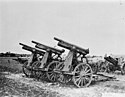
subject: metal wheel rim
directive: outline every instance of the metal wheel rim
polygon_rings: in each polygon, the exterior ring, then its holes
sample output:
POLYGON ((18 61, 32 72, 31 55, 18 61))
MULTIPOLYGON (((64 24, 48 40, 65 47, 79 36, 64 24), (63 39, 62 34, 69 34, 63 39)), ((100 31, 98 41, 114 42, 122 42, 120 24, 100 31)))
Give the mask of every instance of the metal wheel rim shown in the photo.
POLYGON ((89 64, 85 64, 81 63, 77 65, 74 70, 73 81, 76 86, 80 88, 86 87, 90 85, 92 80, 92 72, 93 74, 91 67, 90 68, 89 64), (83 72, 83 70, 84 70, 84 71, 83 72))
POLYGON ((33 69, 38 69, 41 63, 39 62, 41 61, 37 61, 33 63, 32 66, 32 70, 34 77, 39 79, 41 75, 40 73, 42 72, 38 71, 37 71, 33 69))
POLYGON ((53 82, 57 81, 57 78, 58 74, 54 72, 54 69, 58 68, 59 61, 58 63, 58 61, 54 61, 50 63, 47 67, 47 69, 48 69, 46 73, 48 80, 53 82), (51 68, 52 66, 53 68, 51 68), (54 66, 55 67, 53 67, 53 66, 54 66))

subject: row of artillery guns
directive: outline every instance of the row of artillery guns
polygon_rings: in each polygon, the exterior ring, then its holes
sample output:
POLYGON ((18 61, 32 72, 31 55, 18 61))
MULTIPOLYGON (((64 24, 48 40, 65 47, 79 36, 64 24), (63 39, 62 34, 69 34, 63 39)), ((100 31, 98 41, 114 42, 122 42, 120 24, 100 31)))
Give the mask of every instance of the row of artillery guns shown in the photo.
POLYGON ((87 60, 86 55, 89 54, 89 49, 84 49, 80 47, 57 38, 53 38, 59 43, 57 45, 63 48, 63 49, 59 49, 51 47, 35 41, 33 41, 31 42, 35 44, 35 47, 32 47, 22 43, 18 43, 22 46, 22 49, 26 50, 31 52, 31 55, 22 67, 22 69, 24 73, 27 77, 35 77, 35 78, 44 80, 46 79, 52 82, 58 82, 56 81, 63 83, 73 82, 77 87, 86 87, 90 85, 92 81, 93 69, 90 64, 87 63, 87 60), (64 49, 65 49, 70 50, 64 60, 62 57, 62 56, 65 51, 64 49), (85 60, 86 60, 86 62, 82 61, 85 60))
MULTIPOLYGON (((26 50, 31 52, 31 55, 22 67, 22 69, 27 78, 28 77, 33 77, 37 79, 46 80, 53 82, 58 82, 66 84, 66 83, 73 82, 75 86, 79 87, 80 88, 89 86, 96 76, 98 76, 99 69, 97 64, 91 64, 88 59, 86 55, 89 54, 89 49, 85 49, 75 45, 67 42, 58 38, 53 37, 58 43, 56 44, 64 49, 60 49, 59 49, 52 47, 46 45, 35 41, 32 41, 32 43, 36 46, 32 47, 22 43, 18 43, 22 46, 22 49, 26 50), (65 51, 64 48, 65 49, 69 51, 65 58, 62 57, 65 51)), ((125 68, 124 64, 123 66, 119 66, 117 60, 114 59, 110 57, 105 57, 105 61, 106 60, 113 64, 114 67, 118 67, 115 70, 117 69, 123 71, 125 71, 124 66, 125 68)), ((103 65, 101 65, 101 68, 103 68, 103 65)), ((106 65, 105 66, 107 69, 106 65)))

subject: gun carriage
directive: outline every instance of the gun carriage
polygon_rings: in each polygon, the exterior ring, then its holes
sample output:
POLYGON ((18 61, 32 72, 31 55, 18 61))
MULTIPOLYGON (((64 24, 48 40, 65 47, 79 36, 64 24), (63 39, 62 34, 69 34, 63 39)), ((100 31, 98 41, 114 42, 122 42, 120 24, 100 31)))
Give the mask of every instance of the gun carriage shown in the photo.
MULTIPOLYGON (((36 48, 37 48, 41 49, 45 51, 45 53, 41 61, 37 61, 33 63, 33 69, 32 69, 35 73, 35 74, 38 79, 42 79, 46 77, 46 72, 48 72, 48 64, 51 63, 55 63, 54 67, 55 65, 56 67, 56 63, 57 64, 63 59, 61 57, 62 53, 66 50, 63 49, 61 50, 51 47, 45 45, 37 42, 36 41, 32 41, 32 43, 34 43, 36 48)), ((53 77, 53 81, 54 81, 57 79, 53 77)))
MULTIPOLYGON (((105 72, 115 72, 117 70, 121 71, 121 74, 125 74, 125 62, 124 62, 122 57, 118 58, 114 58, 110 56, 106 57, 103 58, 107 61, 105 65, 105 72)), ((104 70, 104 67, 103 68, 104 70)))
MULTIPOLYGON (((48 67, 49 68, 51 68, 47 73, 49 72, 54 73, 52 72, 57 73, 58 77, 57 80, 63 83, 67 83, 72 80, 77 87, 85 87, 89 85, 91 83, 92 79, 92 75, 93 73, 90 65, 87 63, 87 58, 84 56, 87 55, 89 53, 89 49, 84 49, 75 45, 69 43, 57 38, 53 38, 58 41, 58 46, 60 46, 64 48, 69 50, 69 52, 64 61, 63 62, 59 62, 58 66, 56 68, 52 68, 54 63, 49 64, 48 67), (83 58, 84 60, 85 58, 86 62, 83 62, 83 58)), ((47 74, 49 79, 52 80, 51 75, 52 74, 47 74)))
POLYGON ((18 44, 22 45, 22 49, 26 50, 31 52, 31 55, 28 59, 24 64, 22 67, 23 72, 27 77, 31 77, 33 75, 32 68, 33 63, 38 60, 37 54, 40 54, 38 55, 42 56, 46 53, 44 51, 31 47, 22 43, 20 43, 18 44))

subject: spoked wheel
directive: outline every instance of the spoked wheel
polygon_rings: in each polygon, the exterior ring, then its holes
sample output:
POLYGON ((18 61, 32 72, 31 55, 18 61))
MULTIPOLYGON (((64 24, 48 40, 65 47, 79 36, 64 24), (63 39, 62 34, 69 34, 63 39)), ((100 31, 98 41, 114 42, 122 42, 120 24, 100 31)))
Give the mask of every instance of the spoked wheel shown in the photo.
POLYGON ((74 70, 73 81, 76 86, 80 88, 89 86, 91 84, 92 78, 92 74, 93 72, 90 66, 88 65, 90 64, 87 64, 81 63, 77 65, 74 70))
POLYGON ((33 69, 32 73, 33 72, 35 78, 40 79, 44 79, 46 75, 45 73, 39 70, 40 64, 41 66, 41 62, 39 61, 35 61, 37 62, 34 62, 32 66, 33 67, 32 71, 33 69))
POLYGON ((58 69, 58 66, 59 62, 58 61, 54 61, 50 63, 47 67, 47 69, 48 69, 46 73, 48 80, 53 82, 57 81, 58 75, 59 74, 53 71, 58 69))
POLYGON ((121 69, 121 74, 124 75, 125 75, 125 64, 124 64, 121 69))
MULTIPOLYGON (((63 74, 63 72, 60 72, 58 77, 58 81, 62 83, 67 83, 71 81, 72 76, 71 75, 63 74)), ((62 63, 59 64, 58 69, 61 70, 63 69, 64 65, 63 61, 62 63)))
POLYGON ((29 67, 26 65, 28 65, 28 61, 26 61, 22 67, 22 69, 23 73, 27 76, 25 77, 31 77, 32 75, 32 70, 27 68, 29 67))

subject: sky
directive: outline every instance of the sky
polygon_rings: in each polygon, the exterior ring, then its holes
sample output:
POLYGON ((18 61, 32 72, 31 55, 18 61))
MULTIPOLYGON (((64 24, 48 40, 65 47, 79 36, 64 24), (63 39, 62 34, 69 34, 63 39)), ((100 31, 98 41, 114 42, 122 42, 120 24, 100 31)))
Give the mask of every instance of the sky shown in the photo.
POLYGON ((37 41, 46 45, 54 47, 55 45, 58 49, 57 42, 52 38, 56 37, 59 38, 68 42, 79 46, 83 48, 89 48, 90 52, 89 56, 90 55, 95 55, 116 54, 120 54, 125 55, 125 1, 123 0, 45 0, 1 0, 0 3, 0 52, 8 52, 8 51, 16 53, 30 53, 30 52, 23 50, 19 44, 20 42, 34 47, 34 44, 31 43, 32 39, 33 40, 37 41))

